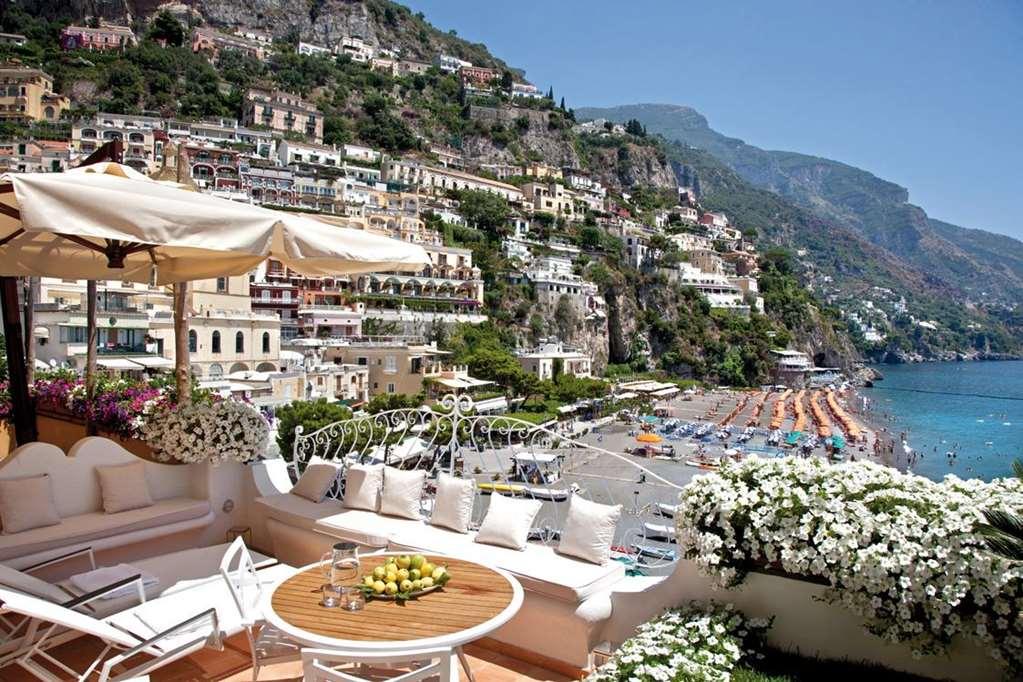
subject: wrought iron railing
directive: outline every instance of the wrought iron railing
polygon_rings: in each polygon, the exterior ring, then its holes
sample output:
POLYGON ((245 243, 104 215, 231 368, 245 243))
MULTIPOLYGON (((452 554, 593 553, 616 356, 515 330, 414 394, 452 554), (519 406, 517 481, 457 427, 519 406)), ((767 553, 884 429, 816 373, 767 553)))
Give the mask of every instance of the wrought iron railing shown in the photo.
MULTIPOLYGON (((302 426, 296 427, 291 467, 294 479, 316 458, 345 463, 382 464, 408 469, 427 469, 432 480, 440 471, 477 480, 477 496, 473 518, 476 524, 482 521, 493 492, 538 500, 543 504, 530 533, 531 541, 557 546, 571 494, 597 502, 623 506, 612 547, 616 558, 635 570, 659 573, 678 559, 672 515, 681 486, 645 466, 638 458, 588 444, 562 431, 561 425, 541 426, 519 418, 490 414, 476 414, 471 396, 446 395, 434 406, 392 410, 336 422, 306 434, 302 426)), ((344 498, 344 474, 327 495, 336 499, 344 498)), ((423 499, 424 518, 432 507, 432 497, 428 492, 423 499)))

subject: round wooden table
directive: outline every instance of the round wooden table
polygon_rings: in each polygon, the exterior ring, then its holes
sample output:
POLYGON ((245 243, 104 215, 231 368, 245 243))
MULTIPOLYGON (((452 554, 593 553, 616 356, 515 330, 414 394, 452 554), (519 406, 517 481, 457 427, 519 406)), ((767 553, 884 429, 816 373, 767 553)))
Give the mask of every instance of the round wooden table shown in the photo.
MULTIPOLYGON (((361 612, 321 606, 323 577, 318 563, 303 567, 265 592, 263 610, 266 621, 293 639, 307 646, 343 652, 405 654, 422 650, 444 648, 459 658, 471 678, 461 646, 485 636, 505 624, 518 612, 523 600, 523 590, 517 579, 501 569, 442 555, 426 554, 427 559, 435 565, 446 566, 452 577, 443 588, 400 604, 393 600, 370 598, 361 612)), ((362 575, 383 562, 385 556, 399 554, 391 552, 361 557, 362 575)), ((453 668, 457 679, 457 664, 453 668)))

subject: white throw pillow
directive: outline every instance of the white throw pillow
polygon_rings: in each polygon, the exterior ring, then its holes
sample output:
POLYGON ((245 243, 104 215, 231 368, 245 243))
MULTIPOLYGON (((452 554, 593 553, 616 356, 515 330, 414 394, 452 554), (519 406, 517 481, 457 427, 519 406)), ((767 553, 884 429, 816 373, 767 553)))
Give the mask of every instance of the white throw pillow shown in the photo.
POLYGON ((403 470, 388 466, 383 469, 383 484, 380 503, 380 513, 395 516, 412 519, 421 519, 421 501, 426 474, 425 470, 403 470))
POLYGON ((56 586, 29 574, 0 564, 0 585, 15 591, 59 604, 71 599, 72 597, 56 586))
POLYGON ((462 533, 467 533, 471 520, 475 495, 476 484, 474 479, 458 478, 441 472, 437 480, 435 500, 430 524, 447 528, 462 533))
POLYGON ((315 503, 322 502, 325 496, 337 478, 342 468, 340 464, 321 462, 307 466, 290 492, 296 495, 307 499, 315 503))
POLYGON ((475 539, 479 543, 496 545, 522 551, 527 547, 528 534, 534 519, 541 509, 542 502, 535 500, 520 500, 492 493, 489 508, 475 539))
POLYGON ((8 535, 40 527, 58 525, 62 521, 55 507, 50 475, 44 474, 38 476, 0 480, 0 521, 3 527, 3 534, 8 535))
POLYGON ((383 465, 367 465, 355 464, 348 467, 345 480, 345 490, 343 502, 344 507, 354 509, 362 509, 377 512, 380 505, 380 494, 383 481, 383 465))
POLYGON ((152 506, 153 504, 145 474, 145 465, 142 461, 123 465, 96 467, 100 487, 104 511, 109 514, 152 506))
POLYGON ((605 505, 590 501, 573 494, 570 500, 567 514, 558 549, 560 553, 573 556, 598 565, 605 565, 610 559, 611 544, 613 540, 616 526, 622 511, 622 505, 605 505))

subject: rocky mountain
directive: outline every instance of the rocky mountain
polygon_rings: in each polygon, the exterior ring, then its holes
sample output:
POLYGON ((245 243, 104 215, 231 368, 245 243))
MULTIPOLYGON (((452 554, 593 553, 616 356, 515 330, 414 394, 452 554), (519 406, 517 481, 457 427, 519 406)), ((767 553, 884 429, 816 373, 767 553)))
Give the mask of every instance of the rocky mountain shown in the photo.
POLYGON ((969 302, 1016 305, 1023 297, 1023 242, 979 230, 971 230, 929 218, 923 209, 908 203, 908 190, 863 170, 832 160, 793 152, 764 150, 713 130, 704 116, 690 107, 664 104, 640 104, 606 108, 581 108, 576 113, 581 118, 602 118, 622 122, 636 118, 651 132, 686 145, 707 151, 752 184, 776 193, 812 211, 832 224, 850 228, 906 264, 942 281, 942 285, 969 302))

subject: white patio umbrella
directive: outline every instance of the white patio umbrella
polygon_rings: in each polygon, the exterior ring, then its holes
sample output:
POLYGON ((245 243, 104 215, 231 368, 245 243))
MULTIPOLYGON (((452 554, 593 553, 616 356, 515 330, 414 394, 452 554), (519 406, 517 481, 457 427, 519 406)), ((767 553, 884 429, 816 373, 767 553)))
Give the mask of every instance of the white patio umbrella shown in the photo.
MULTIPOLYGON (((188 191, 176 183, 159 182, 117 163, 103 162, 61 173, 7 174, 0 176, 0 276, 46 276, 91 280, 108 279, 163 284, 247 273, 266 258, 273 258, 306 275, 342 275, 378 271, 417 271, 430 262, 423 247, 360 230, 339 227, 306 216, 276 211, 188 191)), ((179 389, 183 389, 187 374, 187 362, 183 288, 176 288, 175 303, 179 389)))
POLYGON ((266 209, 181 189, 174 183, 156 182, 123 165, 107 162, 62 173, 7 174, 0 177, 0 265, 0 274, 12 276, 57 276, 86 279, 112 279, 162 284, 246 273, 266 258, 274 258, 306 275, 339 275, 378 271, 417 271, 429 263, 427 253, 419 246, 361 230, 340 227, 302 215, 266 209))

